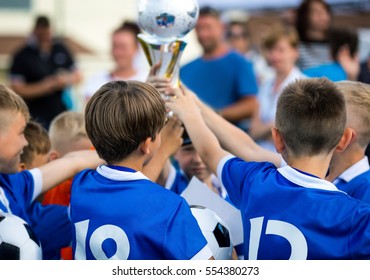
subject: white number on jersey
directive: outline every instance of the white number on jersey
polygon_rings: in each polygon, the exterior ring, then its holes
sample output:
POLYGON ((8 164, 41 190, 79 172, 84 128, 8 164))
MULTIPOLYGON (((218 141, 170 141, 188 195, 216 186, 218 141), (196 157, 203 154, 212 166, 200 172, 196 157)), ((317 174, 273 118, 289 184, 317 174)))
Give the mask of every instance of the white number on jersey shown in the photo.
MULTIPOLYGON (((130 246, 128 238, 125 232, 120 228, 114 225, 110 224, 106 224, 95 229, 93 233, 92 233, 88 242, 91 252, 96 259, 101 260, 127 260, 130 252, 130 246), (117 249, 114 255, 108 258, 102 248, 103 242, 108 239, 112 239, 116 244, 117 249)), ((89 220, 85 220, 75 224, 76 234, 76 243, 75 260, 86 260, 86 249, 85 247, 89 223, 89 220)))
MULTIPOLYGON (((268 220, 265 234, 271 234, 280 236, 286 239, 290 243, 291 249, 291 254, 289 259, 294 260, 303 260, 307 259, 308 249, 307 242, 303 234, 298 228, 293 225, 286 222, 281 221, 277 220, 268 220)), ((256 260, 257 258, 264 217, 259 217, 257 218, 250 219, 251 228, 250 232, 249 251, 249 260, 256 260)))

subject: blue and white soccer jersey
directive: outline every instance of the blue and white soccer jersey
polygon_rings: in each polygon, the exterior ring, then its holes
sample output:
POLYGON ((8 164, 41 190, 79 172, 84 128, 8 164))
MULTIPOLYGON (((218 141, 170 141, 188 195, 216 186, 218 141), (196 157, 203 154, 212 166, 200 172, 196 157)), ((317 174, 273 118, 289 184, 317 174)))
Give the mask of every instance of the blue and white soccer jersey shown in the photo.
POLYGON ((71 220, 74 225, 73 241, 72 245, 75 259, 135 259, 139 260, 150 259, 208 259, 213 255, 198 225, 197 220, 192 216, 189 206, 183 198, 150 181, 141 173, 128 168, 102 165, 95 170, 86 170, 76 175, 72 187, 70 214, 71 220))
POLYGON ((0 211, 9 212, 24 219, 27 223, 31 222, 28 215, 27 210, 30 205, 35 198, 41 193, 42 187, 42 176, 40 170, 36 168, 29 171, 24 171, 19 173, 13 174, 0 174, 0 211))
MULTIPOLYGON (((167 179, 165 183, 165 188, 170 190, 174 192, 179 195, 186 189, 189 184, 189 180, 182 170, 177 170, 172 164, 167 178, 167 179)), ((230 203, 231 203, 229 199, 228 198, 227 193, 225 189, 222 185, 217 177, 213 174, 211 174, 211 181, 213 186, 215 190, 217 190, 218 195, 226 200, 230 203)))
POLYGON ((14 174, 0 174, 0 212, 8 212, 20 217, 28 223, 36 234, 41 243, 43 252, 43 259, 56 259, 60 258, 60 249, 68 245, 71 241, 71 225, 68 216, 67 207, 58 205, 53 205, 43 206, 37 202, 33 202, 36 197, 42 192, 42 174, 38 168, 14 174))
POLYGON ((189 183, 189 181, 185 174, 179 170, 178 170, 172 165, 171 165, 169 173, 164 186, 166 189, 170 190, 179 195, 186 189, 189 183))
POLYGON ((70 246, 72 239, 72 225, 69 219, 68 210, 68 206, 49 204, 51 205, 43 205, 35 200, 28 209, 29 216, 31 221, 30 225, 42 244, 43 259, 48 260, 61 259, 61 248, 70 246))
POLYGON ((370 259, 370 206, 364 202, 354 199, 338 189, 331 183, 311 175, 286 166, 278 169, 271 163, 263 163, 245 162, 240 159, 227 156, 221 160, 218 166, 218 174, 227 190, 232 202, 241 208, 244 231, 244 255, 246 259, 370 259))
POLYGON ((352 197, 363 201, 370 204, 370 168, 369 164, 368 157, 365 156, 362 160, 353 165, 346 170, 333 181, 337 188, 345 192, 352 197))

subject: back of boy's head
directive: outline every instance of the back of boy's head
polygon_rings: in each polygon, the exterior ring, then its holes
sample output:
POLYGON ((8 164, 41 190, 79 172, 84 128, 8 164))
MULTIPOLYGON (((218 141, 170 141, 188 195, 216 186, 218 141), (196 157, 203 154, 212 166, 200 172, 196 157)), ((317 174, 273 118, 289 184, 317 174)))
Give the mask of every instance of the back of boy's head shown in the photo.
POLYGON ((10 120, 14 117, 11 113, 21 113, 24 117, 27 122, 30 117, 28 107, 20 96, 4 85, 0 84, 0 133, 4 131, 8 127, 10 120))
POLYGON ((88 137, 86 132, 84 115, 82 113, 70 111, 67 111, 60 114, 53 119, 49 128, 49 133, 51 144, 51 149, 58 151, 62 155, 63 155, 70 151, 70 147, 76 142, 82 138, 86 138, 88 137))
POLYGON ((150 137, 154 141, 158 133, 164 125, 166 117, 166 111, 164 102, 159 92, 152 86, 146 83, 135 81, 113 81, 102 86, 92 97, 87 104, 85 112, 86 128, 87 133, 96 150, 100 157, 109 163, 115 163, 124 159, 135 151, 141 143, 150 137))
POLYGON ((370 141, 370 85, 365 83, 350 81, 343 81, 335 83, 342 92, 344 96, 346 101, 347 111, 347 126, 353 128, 356 132, 357 137, 357 141, 360 146, 365 149, 370 141))
POLYGON ((47 130, 40 124, 34 121, 29 121, 26 126, 24 131, 25 137, 28 143, 28 146, 24 147, 23 152, 21 155, 21 163, 23 163, 28 167, 32 166, 36 155, 46 155, 49 151, 51 146, 49 136, 47 130))
POLYGON ((339 142, 344 132, 346 124, 346 118, 345 101, 341 92, 334 83, 325 78, 300 79, 288 85, 283 91, 278 101, 276 116, 276 126, 280 133, 283 139, 289 154, 296 157, 305 156, 312 156, 322 154, 327 154, 334 149, 339 142))

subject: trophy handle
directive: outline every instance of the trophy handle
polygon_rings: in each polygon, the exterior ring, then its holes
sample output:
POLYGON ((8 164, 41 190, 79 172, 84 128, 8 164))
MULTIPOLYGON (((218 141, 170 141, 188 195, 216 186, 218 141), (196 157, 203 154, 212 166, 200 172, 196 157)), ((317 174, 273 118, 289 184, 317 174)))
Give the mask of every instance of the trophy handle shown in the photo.
POLYGON ((164 43, 158 42, 153 39, 148 37, 143 34, 138 34, 138 40, 141 46, 149 64, 151 66, 158 64, 160 65, 155 75, 165 77, 170 79, 172 85, 176 87, 180 87, 179 70, 180 66, 179 64, 183 51, 188 43, 182 40, 176 40, 168 43, 164 43))

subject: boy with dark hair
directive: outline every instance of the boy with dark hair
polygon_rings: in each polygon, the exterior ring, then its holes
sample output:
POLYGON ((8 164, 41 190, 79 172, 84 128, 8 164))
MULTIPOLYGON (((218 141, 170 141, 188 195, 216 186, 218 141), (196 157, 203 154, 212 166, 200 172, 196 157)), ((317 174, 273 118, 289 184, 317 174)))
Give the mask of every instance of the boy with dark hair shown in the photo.
POLYGON ((201 181, 207 185, 211 190, 223 198, 227 198, 227 193, 220 183, 216 176, 212 172, 204 163, 195 149, 185 129, 182 136, 183 138, 183 143, 179 149, 174 154, 173 158, 179 166, 178 171, 169 159, 163 170, 158 181, 159 184, 176 193, 181 194, 185 190, 193 176, 197 177, 201 181))
POLYGON ((158 150, 161 139, 159 134, 165 123, 166 111, 164 103, 159 92, 151 85, 136 81, 115 81, 103 85, 90 99, 85 109, 86 131, 100 157, 106 160, 107 165, 101 165, 95 170, 85 170, 75 177, 72 187, 70 211, 71 220, 74 225, 73 251, 75 259, 208 259, 212 257, 212 253, 195 219, 192 215, 189 206, 183 198, 150 181, 142 172, 144 167, 158 150))
POLYGON ((191 93, 186 90, 172 89, 177 98, 170 98, 167 105, 183 122, 196 148, 208 166, 217 173, 229 194, 231 201, 241 209, 244 229, 244 256, 249 259, 370 259, 370 253, 370 206, 362 201, 356 200, 339 190, 331 183, 324 180, 334 151, 344 151, 352 137, 352 131, 346 127, 346 114, 344 97, 334 83, 323 79, 302 79, 290 84, 283 92, 279 99, 276 114, 276 126, 272 131, 275 146, 288 165, 278 169, 271 163, 246 162, 233 156, 221 148, 220 144, 202 119, 201 113, 191 93))
POLYGON ((20 158, 20 163, 19 167, 20 171, 26 170, 41 166, 46 163, 47 163, 48 159, 48 155, 51 146, 50 141, 47 130, 40 124, 34 121, 29 121, 25 129, 24 133, 29 145, 24 148, 20 158))
MULTIPOLYGON (((40 202, 35 201, 29 206, 28 211, 30 218, 30 225, 41 242, 42 252, 43 259, 61 259, 60 248, 66 246, 71 242, 72 234, 72 229, 68 214, 68 207, 66 206, 54 205, 42 206, 40 202)), ((49 150, 51 145, 48 133, 42 125, 34 121, 29 121, 24 131, 25 137, 28 143, 21 155, 21 161, 19 165, 19 172, 39 167, 47 163, 49 150)))

